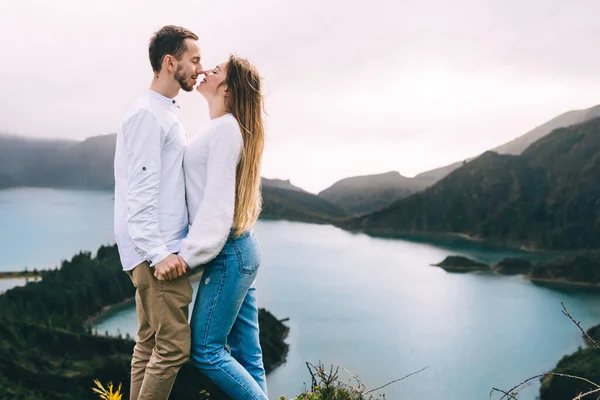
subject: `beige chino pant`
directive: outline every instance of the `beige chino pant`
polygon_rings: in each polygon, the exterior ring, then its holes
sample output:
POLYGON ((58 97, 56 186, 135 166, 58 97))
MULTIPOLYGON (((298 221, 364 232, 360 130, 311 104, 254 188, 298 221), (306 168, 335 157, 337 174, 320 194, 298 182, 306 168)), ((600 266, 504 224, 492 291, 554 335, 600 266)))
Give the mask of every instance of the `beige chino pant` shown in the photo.
POLYGON ((188 307, 192 300, 193 291, 187 274, 172 281, 164 281, 156 279, 153 274, 154 270, 145 262, 127 272, 136 288, 135 301, 139 327, 131 364, 131 379, 130 400, 167 400, 181 366, 188 360, 190 352, 190 328, 188 322, 188 307))

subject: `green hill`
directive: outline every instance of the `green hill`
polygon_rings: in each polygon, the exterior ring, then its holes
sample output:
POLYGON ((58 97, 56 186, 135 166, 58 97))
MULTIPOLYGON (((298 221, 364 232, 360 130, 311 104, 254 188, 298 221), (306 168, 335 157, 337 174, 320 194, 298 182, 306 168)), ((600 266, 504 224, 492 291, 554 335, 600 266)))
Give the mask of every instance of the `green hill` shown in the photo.
MULTIPOLYGON (((131 355, 134 343, 129 336, 122 338, 107 337, 94 335, 91 328, 84 329, 84 321, 108 305, 119 303, 134 295, 134 288, 129 278, 121 269, 116 246, 106 247, 102 246, 94 259, 89 253, 82 253, 63 263, 60 269, 52 271, 44 271, 42 280, 12 289, 0 296, 0 399, 38 400, 97 400, 98 396, 90 390, 94 379, 123 383, 124 393, 128 393, 131 355)), ((271 371, 285 359, 289 347, 284 341, 288 329, 279 320, 262 308, 259 312, 260 337, 266 371, 271 371)), ((171 396, 172 400, 195 398, 202 389, 207 389, 215 400, 226 398, 212 383, 187 363, 181 370, 171 396)))
POLYGON ((291 190, 273 187, 263 184, 262 188, 263 204, 263 209, 260 217, 263 219, 283 219, 293 221, 316 223, 330 223, 333 221, 347 217, 349 215, 338 207, 319 197, 311 193, 295 190, 291 190))
MULTIPOLYGON (((585 348, 581 348, 573 354, 563 357, 558 363, 555 369, 550 372, 574 376, 581 377, 600 385, 600 349, 591 343, 585 348)), ((540 400, 555 400, 572 399, 576 398, 579 394, 588 392, 598 387, 581 380, 549 375, 542 379, 542 385, 540 391, 540 400)), ((587 331, 588 335, 599 343, 600 335, 597 334, 600 330, 600 325, 591 328, 587 331)), ((598 398, 596 397, 585 396, 592 398, 598 398)))
POLYGON ((430 188, 395 203, 385 210, 345 221, 339 225, 348 229, 364 231, 368 233, 391 235, 405 233, 458 233, 489 240, 543 249, 588 249, 600 247, 600 137, 600 119, 595 119, 582 124, 556 130, 532 145, 519 156, 501 155, 489 152, 463 166, 430 188))

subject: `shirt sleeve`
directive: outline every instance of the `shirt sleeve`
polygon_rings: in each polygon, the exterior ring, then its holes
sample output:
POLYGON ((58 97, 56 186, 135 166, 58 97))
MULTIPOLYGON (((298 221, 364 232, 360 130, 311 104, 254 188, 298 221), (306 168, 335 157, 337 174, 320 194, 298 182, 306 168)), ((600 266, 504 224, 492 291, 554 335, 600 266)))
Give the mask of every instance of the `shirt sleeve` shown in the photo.
POLYGON ((191 268, 204 264, 216 257, 223 247, 228 237, 233 223, 235 207, 236 173, 243 145, 243 139, 238 127, 233 125, 224 124, 217 127, 210 144, 207 166, 207 180, 203 197, 201 201, 195 218, 190 227, 188 235, 182 242, 180 255, 191 268))
POLYGON ((129 119, 124 127, 126 154, 127 152, 127 169, 128 183, 126 195, 128 232, 137 252, 153 266, 162 261, 170 254, 161 236, 158 213, 158 202, 161 171, 161 155, 163 144, 163 131, 161 125, 153 114, 146 110, 142 110, 129 119))

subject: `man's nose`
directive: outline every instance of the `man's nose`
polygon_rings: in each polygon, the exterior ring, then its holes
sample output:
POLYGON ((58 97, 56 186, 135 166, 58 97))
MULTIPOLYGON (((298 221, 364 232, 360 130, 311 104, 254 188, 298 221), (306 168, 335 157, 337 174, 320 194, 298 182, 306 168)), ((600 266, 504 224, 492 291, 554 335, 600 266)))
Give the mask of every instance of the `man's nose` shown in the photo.
POLYGON ((203 74, 204 74, 204 71, 202 65, 198 65, 197 70, 196 68, 197 74, 200 74, 198 75, 203 74))

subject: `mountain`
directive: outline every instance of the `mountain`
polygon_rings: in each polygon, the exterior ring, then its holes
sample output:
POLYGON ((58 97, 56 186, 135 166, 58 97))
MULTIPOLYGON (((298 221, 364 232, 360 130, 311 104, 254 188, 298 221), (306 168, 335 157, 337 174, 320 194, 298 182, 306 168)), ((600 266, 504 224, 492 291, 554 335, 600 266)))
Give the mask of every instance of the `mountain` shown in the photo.
MULTIPOLYGON (((339 181, 317 195, 322 198, 336 205, 351 214, 360 215, 367 214, 384 209, 396 201, 427 188, 474 158, 452 164, 422 173, 412 178, 405 177, 394 171, 381 174, 347 178, 339 181)), ((593 119, 600 116, 600 105, 588 109, 571 111, 564 113, 510 142, 490 150, 496 154, 519 155, 532 144, 556 129, 573 125, 593 119)))
POLYGON ((600 117, 571 127, 558 129, 533 144, 520 155, 504 155, 488 152, 461 167, 428 189, 396 202, 384 210, 361 217, 347 220, 338 225, 342 227, 374 234, 390 235, 410 233, 458 233, 494 241, 524 245, 529 247, 555 250, 600 248, 600 117))
MULTIPOLYGON (((533 143, 547 135, 556 129, 581 123, 595 118, 600 117, 600 105, 587 109, 570 111, 560 115, 527 133, 505 144, 490 150, 499 154, 516 155, 520 154, 533 143)), ((463 165, 463 160, 449 165, 419 174, 415 178, 425 180, 434 183, 446 176, 463 165)), ((470 158, 465 161, 470 161, 475 158, 470 158)))
POLYGON ((327 223, 349 217, 350 214, 330 202, 291 184, 289 180, 273 179, 269 179, 262 177, 262 187, 263 207, 260 217, 263 219, 282 219, 294 221, 313 223, 327 223))
POLYGON ((21 186, 98 189, 107 189, 113 187, 113 161, 115 145, 115 134, 103 136, 94 137, 81 142, 66 140, 51 140, 31 139, 6 135, 0 135, 0 169, 3 173, 0 177, 0 186, 2 181, 9 182, 2 187, 21 186))
POLYGON ((422 179, 406 178, 395 171, 387 172, 387 173, 372 175, 352 177, 341 180, 337 182, 330 187, 320 192, 318 196, 334 204, 349 213, 359 215, 366 214, 383 209, 399 199, 406 197, 427 187, 431 183, 426 179, 422 179))
POLYGON ((275 179, 270 179, 262 177, 262 185, 267 186, 274 188, 290 190, 301 192, 306 192, 305 190, 296 186, 292 185, 290 181, 289 180, 275 179))
POLYGON ((270 186, 263 181, 262 191, 263 203, 263 208, 260 217, 263 219, 283 219, 287 220, 314 223, 330 223, 348 217, 348 213, 331 203, 313 194, 307 192, 270 186))

